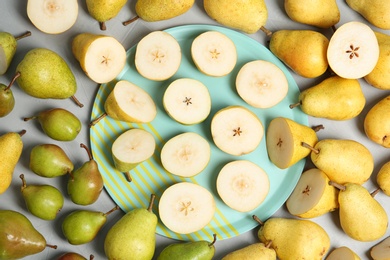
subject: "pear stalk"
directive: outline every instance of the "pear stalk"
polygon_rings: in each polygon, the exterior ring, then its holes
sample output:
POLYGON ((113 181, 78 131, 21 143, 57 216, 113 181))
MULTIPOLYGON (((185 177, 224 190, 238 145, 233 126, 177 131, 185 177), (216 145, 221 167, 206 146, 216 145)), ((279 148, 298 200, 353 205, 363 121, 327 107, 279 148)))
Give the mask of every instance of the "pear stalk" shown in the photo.
POLYGON ((126 26, 132 23, 140 18, 138 15, 126 21, 122 22, 123 25, 126 26))
POLYGON ((17 72, 11 80, 9 84, 4 90, 5 91, 9 90, 16 80, 21 75, 20 72, 17 72))
POLYGON ((15 37, 16 40, 18 40, 31 36, 31 31, 27 31, 23 34, 15 37))
POLYGON ((317 154, 320 152, 318 149, 316 149, 308 144, 304 142, 303 142, 300 144, 304 147, 305 147, 309 149, 313 152, 317 154))
POLYGON ((99 116, 99 117, 92 121, 89 125, 91 127, 95 125, 101 120, 108 115, 107 114, 105 111, 104 113, 99 116))

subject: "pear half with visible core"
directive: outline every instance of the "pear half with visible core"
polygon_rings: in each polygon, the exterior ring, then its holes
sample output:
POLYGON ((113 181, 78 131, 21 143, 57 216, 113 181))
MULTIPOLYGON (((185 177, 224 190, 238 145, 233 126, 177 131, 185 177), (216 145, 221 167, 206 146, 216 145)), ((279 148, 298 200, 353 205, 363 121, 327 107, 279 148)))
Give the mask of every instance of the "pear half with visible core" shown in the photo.
MULTIPOLYGON (((153 135, 146 131, 147 130, 133 128, 126 131, 117 137, 114 142, 112 146, 112 155, 115 167, 118 171, 123 172, 127 172, 136 167, 137 165, 150 158, 154 153, 156 144, 153 135)), ((128 180, 131 180, 128 175, 128 180)))
POLYGON ((337 260, 341 259, 346 260, 360 260, 361 258, 353 251, 349 248, 345 246, 344 246, 334 249, 326 258, 326 260, 337 260))
POLYGON ((371 72, 376 65, 379 58, 379 44, 374 32, 370 27, 363 23, 357 21, 353 21, 341 25, 334 33, 330 39, 327 51, 327 56, 329 65, 334 73, 344 78, 355 79, 362 78, 371 72))
POLYGON ((210 94, 206 86, 201 82, 197 80, 189 78, 180 78, 170 83, 164 93, 163 100, 163 105, 168 115, 181 124, 190 125, 199 123, 205 120, 211 112, 211 99, 210 94))
POLYGON ((377 244, 372 247, 370 251, 370 254, 373 260, 389 260, 390 258, 390 237, 387 237, 387 238, 383 240, 377 244))
POLYGON ((200 135, 194 132, 186 132, 175 136, 168 140, 162 147, 160 156, 163 167, 169 172, 175 175, 183 177, 191 177, 196 175, 206 168, 210 160, 211 152, 210 146, 207 140, 200 135))
POLYGON ((27 0, 27 14, 30 20, 34 26, 43 32, 50 34, 57 34, 65 32, 73 26, 77 20, 79 7, 78 6, 78 0, 49 0, 51 1, 43 0, 27 0))
POLYGON ((114 79, 123 69, 126 63, 126 52, 122 44, 118 40, 111 36, 91 34, 92 33, 80 33, 72 40, 72 53, 79 62, 82 69, 90 79, 98 83, 106 83, 114 79))
POLYGON ((197 68, 203 73, 210 76, 220 77, 229 74, 234 68, 236 64, 237 60, 237 54, 236 47, 233 41, 223 33, 216 31, 207 31, 197 36, 193 41, 191 47, 191 55, 194 62, 197 68))
POLYGON ((176 73, 181 63, 181 56, 182 58, 181 48, 177 40, 170 34, 164 31, 154 31, 143 37, 137 45, 135 53, 135 65, 138 72, 144 77, 151 80, 160 81, 168 79, 176 73))
POLYGON ((286 202, 286 207, 290 214, 303 218, 314 218, 335 210, 338 208, 338 189, 331 185, 329 185, 329 179, 324 172, 316 168, 312 168, 303 172, 296 186, 286 202))
POLYGON ((285 169, 293 165, 310 154, 311 150, 301 145, 303 141, 314 145, 317 143, 318 139, 316 132, 314 129, 288 118, 282 117, 277 117, 272 119, 268 126, 266 137, 266 144, 268 155, 272 163, 276 165, 278 168, 285 169))
POLYGON ((375 105, 370 108, 364 119, 364 130, 367 137, 372 141, 386 148, 390 148, 390 137, 389 139, 390 133, 390 96, 386 96, 386 97, 377 102, 375 105))
POLYGON ((258 207, 266 198, 270 188, 270 182, 267 173, 259 166, 247 160, 237 160, 225 164, 219 172, 217 178, 216 185, 218 194, 227 206, 240 212, 248 212, 258 207))
POLYGON ((256 149, 260 143, 264 135, 264 128, 262 123, 255 113, 245 107, 232 105, 224 108, 216 112, 211 121, 211 133, 215 145, 225 153, 238 156, 250 153, 256 149))
POLYGON ((245 102, 254 107, 259 108, 269 108, 274 106, 284 99, 288 92, 288 81, 282 70, 277 66, 269 61, 261 60, 254 61, 250 61, 242 66, 237 75, 235 85, 236 85, 236 89, 239 95, 245 102))
POLYGON ((210 191, 203 187, 197 184, 188 182, 179 182, 168 187, 161 196, 159 203, 159 212, 160 218, 163 224, 172 231, 181 234, 187 234, 198 231, 205 227, 212 219, 214 215, 216 206, 215 203, 214 198, 210 191))

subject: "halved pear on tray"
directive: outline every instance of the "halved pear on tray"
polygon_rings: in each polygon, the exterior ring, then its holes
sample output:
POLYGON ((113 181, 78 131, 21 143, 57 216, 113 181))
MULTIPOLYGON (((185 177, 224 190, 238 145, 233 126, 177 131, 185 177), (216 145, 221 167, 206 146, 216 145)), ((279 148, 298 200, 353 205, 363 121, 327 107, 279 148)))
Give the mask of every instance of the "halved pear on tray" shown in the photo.
POLYGON ((211 110, 211 98, 207 87, 199 80, 188 78, 180 78, 171 82, 165 91, 163 97, 163 105, 168 115, 181 124, 190 125, 202 122, 207 118, 211 110))
POLYGON ((237 75, 235 85, 236 85, 236 89, 239 95, 245 102, 254 107, 259 108, 269 108, 274 106, 284 99, 288 92, 288 82, 286 76, 280 68, 271 62, 263 60, 256 60, 248 62, 242 66, 237 75))
POLYGON ((181 56, 182 58, 181 48, 177 40, 170 34, 164 31, 153 31, 142 38, 137 45, 135 53, 135 65, 139 74, 148 79, 158 81, 162 81, 168 79, 176 73, 181 63, 181 56))
POLYGON ((194 62, 197 68, 203 73, 210 76, 219 77, 224 76, 230 73, 234 68, 236 64, 237 60, 237 54, 236 47, 233 41, 223 33, 216 31, 207 31, 197 36, 193 41, 191 47, 191 55, 194 62))
POLYGON ((242 212, 248 212, 256 208, 265 200, 270 188, 270 182, 267 174, 259 165, 247 160, 238 160, 236 161, 232 161, 224 165, 218 174, 216 184, 218 194, 226 205, 235 210, 242 212))
POLYGON ((175 175, 183 177, 191 177, 200 173, 209 163, 211 155, 210 145, 206 139, 200 135, 194 132, 185 132, 177 135, 168 140, 162 147, 160 156, 163 167, 169 172, 175 175))
POLYGON ((338 208, 338 189, 329 184, 329 179, 325 173, 319 169, 313 168, 303 172, 300 177, 296 186, 286 202, 286 207, 290 214, 303 218, 314 218, 335 210, 338 208))
POLYGON ((198 231, 205 227, 212 219, 214 215, 216 206, 214 198, 210 191, 203 187, 197 184, 189 182, 179 182, 170 186, 162 193, 158 207, 160 219, 165 226, 172 231, 181 234, 187 234, 198 231))
POLYGON ((237 105, 232 105, 221 109, 215 113, 211 121, 211 130, 212 138, 216 146, 225 153, 238 156, 250 153, 258 147, 264 135, 264 128, 261 121, 254 112, 245 107, 237 105))
POLYGON ((316 132, 314 129, 285 117, 277 117, 272 119, 268 126, 266 137, 266 146, 268 155, 272 163, 281 169, 285 169, 293 165, 310 154, 311 150, 302 145, 303 142, 313 145, 317 144, 318 138, 316 132))
POLYGON ((88 33, 82 33, 75 36, 72 41, 72 51, 74 56, 79 63, 82 69, 90 79, 97 83, 106 83, 112 81, 123 69, 126 63, 126 51, 122 44, 115 38, 111 36, 88 33))

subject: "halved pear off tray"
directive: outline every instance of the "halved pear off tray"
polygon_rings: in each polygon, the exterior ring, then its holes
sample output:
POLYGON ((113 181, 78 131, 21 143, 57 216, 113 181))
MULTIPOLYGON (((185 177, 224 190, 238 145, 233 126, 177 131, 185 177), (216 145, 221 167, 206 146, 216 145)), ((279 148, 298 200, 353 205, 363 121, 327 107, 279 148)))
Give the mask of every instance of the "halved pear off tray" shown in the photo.
MULTIPOLYGON (((308 117, 299 109, 290 109, 289 105, 295 102, 299 93, 299 89, 288 69, 265 47, 258 42, 243 34, 223 27, 208 25, 184 25, 165 30, 177 39, 182 49, 182 61, 179 69, 173 77, 167 80, 159 82, 146 79, 137 72, 134 63, 135 45, 127 51, 127 64, 116 80, 127 80, 145 89, 153 98, 157 106, 157 116, 151 123, 143 124, 131 124, 122 122, 106 117, 90 129, 91 144, 93 155, 97 161, 104 179, 105 188, 113 200, 126 212, 137 207, 147 207, 151 193, 156 194, 156 201, 154 211, 158 216, 158 199, 166 188, 175 183, 183 181, 187 181, 199 184, 209 190, 214 196, 217 208, 213 220, 204 228, 197 232, 183 235, 172 232, 160 222, 157 228, 157 233, 163 236, 181 240, 211 240, 213 233, 217 234, 219 240, 233 237, 255 228, 259 224, 251 218, 254 213, 261 219, 265 220, 275 213, 284 203, 296 185, 305 163, 303 159, 288 169, 282 170, 271 163, 268 157, 264 137, 257 149, 249 154, 241 156, 228 155, 220 150, 214 145, 210 132, 210 122, 213 115, 220 109, 229 105, 239 105, 247 107, 257 115, 266 129, 272 118, 279 116, 287 117, 308 126, 308 117), (217 174, 224 164, 237 159, 246 159, 255 163, 267 172, 270 182, 270 190, 264 202, 257 208, 250 212, 244 213, 233 210, 224 204, 218 195, 216 188, 216 182, 217 174), (287 95, 282 101, 272 108, 262 109, 252 107, 245 103, 237 94, 234 83, 238 71, 245 63, 257 59, 267 60, 278 66, 286 75, 289 85, 289 90, 287 95), (203 122, 189 127, 178 123, 168 116, 163 107, 162 102, 163 93, 168 85, 174 80, 183 77, 193 78, 199 80, 208 87, 212 100, 212 106, 210 116, 203 122), (211 159, 208 165, 201 173, 194 177, 186 178, 175 176, 165 171, 160 162, 160 152, 163 144, 173 136, 189 131, 193 131, 203 136, 211 143, 211 159), (235 69, 229 74, 223 77, 213 77, 205 75, 198 70, 192 60, 190 50, 193 39, 199 34, 210 30, 214 30, 224 33, 236 44, 238 59, 235 69), (116 137, 130 128, 139 128, 147 130, 155 137, 157 146, 154 156, 131 171, 132 182, 128 182, 124 174, 115 170, 111 153, 111 147, 116 137)), ((91 120, 95 119, 104 112, 104 101, 114 86, 115 82, 110 83, 101 85, 96 96, 91 115, 91 120)))

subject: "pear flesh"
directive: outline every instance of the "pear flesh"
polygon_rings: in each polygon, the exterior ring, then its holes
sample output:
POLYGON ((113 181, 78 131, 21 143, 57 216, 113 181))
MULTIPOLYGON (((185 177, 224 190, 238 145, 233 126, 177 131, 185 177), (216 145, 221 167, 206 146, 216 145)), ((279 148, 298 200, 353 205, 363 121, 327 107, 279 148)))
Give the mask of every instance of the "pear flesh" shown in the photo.
POLYGON ((190 10, 193 5, 195 1, 193 0, 166 1, 152 0, 137 0, 135 6, 135 10, 139 18, 145 21, 150 22, 154 22, 158 21, 167 20, 176 17, 185 13, 190 10))
POLYGON ((382 99, 373 106, 369 110, 364 119, 364 130, 366 135, 370 140, 379 145, 386 148, 390 148, 390 137, 389 139, 390 133, 390 96, 386 96, 386 97, 382 99))
POLYGON ((346 260, 360 260, 361 258, 353 251, 349 248, 345 246, 343 246, 333 250, 326 258, 325 260, 337 260, 341 259, 346 260))
POLYGON ((387 238, 383 240, 377 244, 372 247, 370 251, 370 254, 373 260, 389 260, 390 258, 390 237, 387 237, 387 238))

